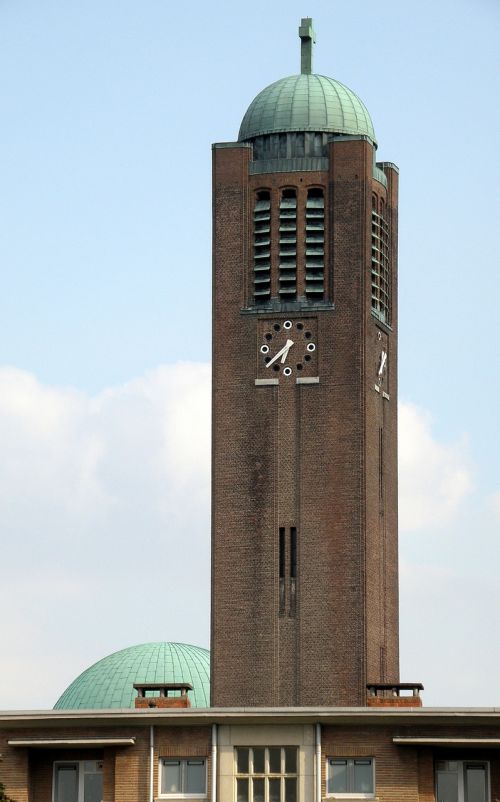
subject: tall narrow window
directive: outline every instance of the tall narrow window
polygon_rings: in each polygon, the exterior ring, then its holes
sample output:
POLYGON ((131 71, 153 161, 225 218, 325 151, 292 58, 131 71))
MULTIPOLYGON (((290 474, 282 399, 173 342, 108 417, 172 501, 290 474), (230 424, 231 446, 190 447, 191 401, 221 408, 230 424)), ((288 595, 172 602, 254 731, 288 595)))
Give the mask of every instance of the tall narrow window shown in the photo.
POLYGON ((297 206, 296 191, 292 189, 285 189, 282 193, 280 204, 279 239, 279 295, 282 300, 292 299, 296 298, 297 290, 297 206))
POLYGON ((283 614, 285 610, 285 564, 286 547, 285 538, 285 528, 280 526, 279 531, 279 610, 280 614, 283 614))
POLYGON ((391 324, 390 283, 389 227, 385 217, 383 200, 380 199, 380 214, 372 209, 372 244, 371 267, 371 305, 373 314, 384 323, 391 324))
POLYGON ((379 501, 382 506, 384 496, 384 449, 383 428, 379 427, 379 490, 379 501))
POLYGON ((306 297, 312 300, 321 300, 324 295, 324 260, 325 236, 324 213, 324 201, 323 190, 315 188, 308 191, 306 206, 305 268, 305 291, 306 297))
POLYGON ((295 617, 296 611, 296 595, 297 587, 296 589, 297 577, 297 531, 295 527, 290 528, 290 615, 295 617))
POLYGON ((269 191, 262 190, 258 193, 254 209, 254 298, 256 302, 267 302, 271 296, 271 250, 270 246, 271 228, 271 204, 269 191))
POLYGON ((290 531, 290 574, 291 578, 296 579, 297 575, 297 535, 296 528, 292 527, 290 531))

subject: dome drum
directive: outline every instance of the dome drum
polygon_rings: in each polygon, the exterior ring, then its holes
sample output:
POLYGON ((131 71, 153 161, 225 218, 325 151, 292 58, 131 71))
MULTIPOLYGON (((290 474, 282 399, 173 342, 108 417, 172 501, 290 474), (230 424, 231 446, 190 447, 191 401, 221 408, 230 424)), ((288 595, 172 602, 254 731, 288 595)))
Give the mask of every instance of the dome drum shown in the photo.
POLYGON ((323 132, 283 132, 256 136, 253 140, 253 157, 254 161, 266 159, 285 159, 307 157, 327 157, 327 150, 328 134, 323 132))

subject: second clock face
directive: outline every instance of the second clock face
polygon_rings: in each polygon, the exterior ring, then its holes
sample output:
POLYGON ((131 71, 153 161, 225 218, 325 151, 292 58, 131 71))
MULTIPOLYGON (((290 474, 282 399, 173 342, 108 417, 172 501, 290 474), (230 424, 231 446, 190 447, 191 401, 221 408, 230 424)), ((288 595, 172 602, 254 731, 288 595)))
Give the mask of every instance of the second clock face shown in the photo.
POLYGON ((317 328, 315 318, 297 319, 265 320, 259 322, 259 376, 274 377, 282 377, 290 379, 306 376, 317 375, 317 328))

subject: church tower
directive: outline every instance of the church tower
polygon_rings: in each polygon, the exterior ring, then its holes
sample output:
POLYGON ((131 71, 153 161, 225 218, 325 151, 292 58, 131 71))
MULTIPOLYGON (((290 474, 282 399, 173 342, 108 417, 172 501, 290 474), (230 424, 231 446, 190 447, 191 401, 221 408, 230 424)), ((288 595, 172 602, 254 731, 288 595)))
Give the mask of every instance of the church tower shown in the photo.
POLYGON ((365 706, 367 683, 398 683, 397 480, 397 169, 392 163, 376 161, 376 137, 368 111, 359 98, 340 82, 312 72, 313 21, 301 20, 301 73, 274 82, 253 99, 242 121, 238 141, 213 145, 213 476, 211 678, 213 706, 365 706))

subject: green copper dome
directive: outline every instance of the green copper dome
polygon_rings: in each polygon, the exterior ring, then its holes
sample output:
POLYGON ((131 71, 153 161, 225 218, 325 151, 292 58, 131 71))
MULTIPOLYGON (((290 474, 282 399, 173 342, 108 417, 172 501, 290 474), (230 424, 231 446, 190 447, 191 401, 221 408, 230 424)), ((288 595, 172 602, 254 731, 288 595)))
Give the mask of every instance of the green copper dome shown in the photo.
POLYGON ((356 94, 339 82, 323 75, 302 73, 280 79, 261 91, 251 103, 242 121, 238 137, 240 141, 271 133, 304 131, 325 132, 354 135, 367 135, 372 142, 376 142, 375 132, 368 110, 356 94))
POLYGON ((74 709, 133 708, 137 693, 133 687, 133 683, 164 683, 187 682, 193 685, 193 691, 188 692, 192 707, 208 707, 210 692, 210 654, 207 649, 181 643, 155 642, 133 646, 114 653, 102 659, 80 674, 68 687, 55 704, 54 709, 74 709))

